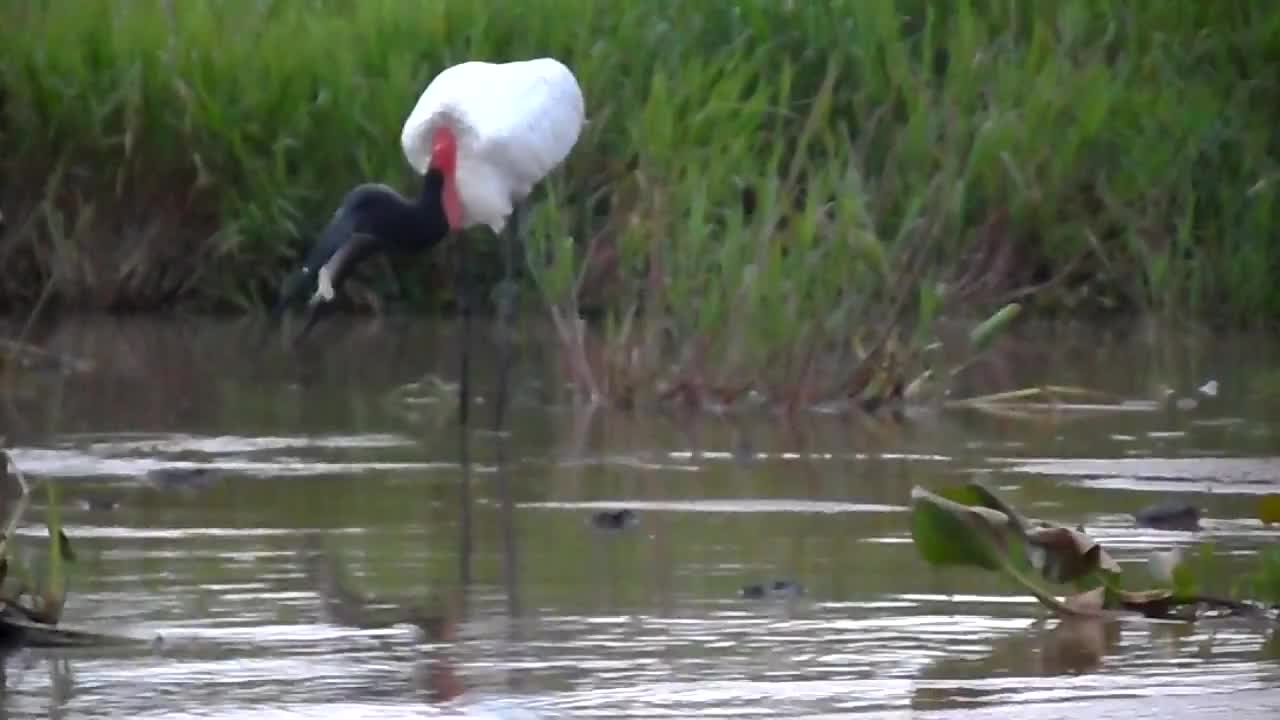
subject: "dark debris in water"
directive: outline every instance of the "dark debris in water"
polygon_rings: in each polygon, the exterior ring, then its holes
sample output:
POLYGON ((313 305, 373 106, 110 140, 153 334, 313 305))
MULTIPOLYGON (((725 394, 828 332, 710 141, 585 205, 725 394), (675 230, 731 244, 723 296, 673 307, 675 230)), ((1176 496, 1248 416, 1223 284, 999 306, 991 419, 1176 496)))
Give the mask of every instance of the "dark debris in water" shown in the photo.
POLYGON ((635 526, 639 522, 638 517, 634 511, 626 508, 614 511, 601 511, 594 514, 591 519, 592 525, 597 528, 607 530, 620 530, 635 526))
POLYGON ((15 605, 0 603, 0 651, 27 647, 50 648, 128 646, 146 644, 142 641, 124 636, 108 635, 56 626, 31 618, 26 611, 15 605))
POLYGON ((1134 513, 1135 520, 1139 526, 1162 530, 1185 531, 1195 531, 1200 529, 1200 509, 1188 503, 1181 501, 1164 501, 1143 508, 1134 513))
POLYGON ((764 583, 750 584, 743 587, 739 593, 741 597, 749 599, 784 598, 793 598, 802 596, 805 588, 799 583, 783 580, 775 580, 770 583, 764 583))
POLYGON ((223 477, 225 473, 218 468, 196 467, 194 468, 159 468, 148 471, 145 476, 148 483, 160 489, 195 490, 210 487, 223 477))
POLYGON ((115 497, 102 494, 97 494, 93 495, 87 495, 77 498, 76 505, 82 510, 92 512, 111 512, 119 509, 121 505, 120 500, 115 497))

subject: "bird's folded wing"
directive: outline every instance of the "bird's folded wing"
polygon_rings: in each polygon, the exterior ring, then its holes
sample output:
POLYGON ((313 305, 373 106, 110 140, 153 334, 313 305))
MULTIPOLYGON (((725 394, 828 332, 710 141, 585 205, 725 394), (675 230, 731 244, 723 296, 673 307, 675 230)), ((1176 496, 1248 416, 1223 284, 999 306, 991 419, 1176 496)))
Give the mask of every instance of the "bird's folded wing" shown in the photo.
POLYGON ((583 124, 584 104, 579 85, 570 70, 556 60, 546 58, 500 64, 467 62, 442 71, 425 90, 403 128, 401 141, 407 159, 418 173, 425 173, 430 165, 432 134, 443 123, 451 127, 457 136, 460 156, 478 157, 518 175, 521 184, 534 184, 565 159, 577 140, 583 124))

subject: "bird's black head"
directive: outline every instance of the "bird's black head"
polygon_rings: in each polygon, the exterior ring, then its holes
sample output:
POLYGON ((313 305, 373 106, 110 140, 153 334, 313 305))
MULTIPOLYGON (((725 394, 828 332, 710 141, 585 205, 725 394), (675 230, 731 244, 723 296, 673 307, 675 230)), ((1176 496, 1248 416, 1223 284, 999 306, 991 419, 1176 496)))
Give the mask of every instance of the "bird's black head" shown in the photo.
POLYGON ((297 337, 300 341, 330 307, 344 281, 361 262, 376 252, 413 252, 429 249, 439 243, 450 231, 442 201, 443 175, 433 169, 424 177, 422 190, 417 202, 410 202, 389 187, 378 184, 362 184, 349 192, 305 258, 303 265, 286 279, 272 314, 273 326, 289 306, 310 291, 307 323, 297 337))

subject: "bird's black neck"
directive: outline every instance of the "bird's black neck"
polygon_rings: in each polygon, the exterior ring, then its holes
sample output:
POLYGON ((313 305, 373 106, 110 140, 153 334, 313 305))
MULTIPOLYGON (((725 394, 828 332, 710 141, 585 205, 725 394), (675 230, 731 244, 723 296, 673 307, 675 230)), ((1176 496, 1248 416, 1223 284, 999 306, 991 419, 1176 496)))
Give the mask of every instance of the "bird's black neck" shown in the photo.
POLYGON ((416 244, 421 249, 428 249, 442 240, 450 230, 444 204, 444 194, 445 179, 442 172, 432 168, 423 177, 421 190, 417 201, 414 206, 417 221, 416 244))
POLYGON ((430 170, 422 178, 422 187, 415 200, 410 200, 386 185, 370 183, 360 185, 349 192, 308 253, 301 269, 286 285, 274 311, 277 317, 290 301, 313 284, 316 288, 314 298, 328 302, 354 269, 367 258, 378 252, 411 253, 429 250, 441 242, 450 231, 444 204, 445 177, 439 170, 430 170))
POLYGON ((445 183, 444 173, 437 169, 430 169, 422 178, 422 184, 416 204, 416 208, 422 215, 425 223, 447 226, 443 195, 445 183))
POLYGON ((449 228, 443 202, 444 177, 439 171, 434 169, 423 175, 421 188, 416 198, 411 201, 399 195, 380 195, 376 200, 363 204, 359 211, 362 229, 376 236, 389 251, 410 252, 427 250, 433 247, 447 235, 449 228))

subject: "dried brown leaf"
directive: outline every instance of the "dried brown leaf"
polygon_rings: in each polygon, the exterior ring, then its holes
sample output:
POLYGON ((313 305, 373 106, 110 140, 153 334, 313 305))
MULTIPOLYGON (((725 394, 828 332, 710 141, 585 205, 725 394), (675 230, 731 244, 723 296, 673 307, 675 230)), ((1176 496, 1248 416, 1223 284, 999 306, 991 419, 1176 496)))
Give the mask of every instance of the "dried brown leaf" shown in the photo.
POLYGON ((1119 564, 1104 551, 1101 545, 1082 532, 1062 526, 1053 526, 1032 529, 1027 532, 1028 552, 1031 563, 1046 579, 1054 582, 1065 583, 1087 576, 1097 570, 1117 574, 1121 572, 1119 564))

